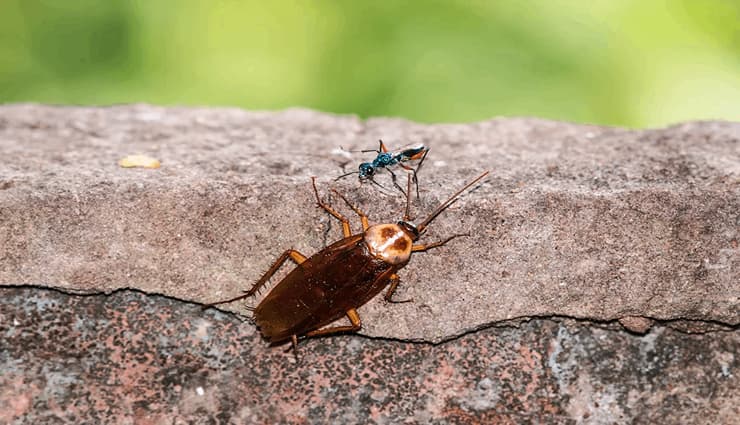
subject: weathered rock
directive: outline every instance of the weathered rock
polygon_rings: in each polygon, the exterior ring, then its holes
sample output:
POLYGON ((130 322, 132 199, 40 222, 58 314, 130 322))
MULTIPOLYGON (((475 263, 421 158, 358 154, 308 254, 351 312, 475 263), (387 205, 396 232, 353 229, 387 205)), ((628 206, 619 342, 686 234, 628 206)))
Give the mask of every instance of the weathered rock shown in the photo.
POLYGON ((389 424, 405 423, 598 424, 735 424, 740 414, 740 331, 685 334, 658 324, 641 336, 622 331, 619 326, 597 326, 583 321, 538 319, 522 323, 517 327, 493 327, 438 345, 385 341, 350 335, 312 340, 299 345, 300 362, 280 348, 269 348, 251 326, 230 315, 201 310, 199 306, 130 291, 119 291, 109 296, 69 296, 56 291, 25 288, 0 288, 0 423, 44 424, 49 423, 140 423, 163 424, 208 423, 282 423, 289 424, 366 423, 389 424))
MULTIPOLYGON (((432 149, 420 174, 422 200, 414 205, 420 218, 465 181, 484 169, 492 170, 491 178, 439 217, 422 240, 433 241, 454 233, 469 232, 473 235, 424 254, 415 254, 403 272, 399 296, 413 298, 413 303, 387 306, 380 297, 361 309, 364 334, 435 342, 502 320, 544 316, 565 316, 603 321, 632 317, 662 320, 686 320, 733 326, 739 324, 740 124, 725 122, 694 122, 656 130, 637 131, 527 119, 501 119, 466 125, 423 125, 396 119, 360 119, 301 110, 274 113, 221 109, 163 108, 141 105, 100 108, 52 107, 33 105, 0 106, 0 284, 48 286, 78 293, 98 293, 126 287, 203 303, 233 296, 248 288, 283 250, 291 247, 310 255, 341 235, 336 222, 314 206, 309 177, 316 175, 324 195, 334 185, 369 213, 372 222, 397 220, 404 200, 391 190, 385 194, 373 185, 358 186, 355 177, 333 182, 340 173, 353 169, 365 156, 348 157, 339 149, 373 149, 379 137, 391 146, 424 141, 432 149), (162 161, 159 169, 121 169, 116 162, 128 154, 146 154, 162 161)), ((223 307, 244 313, 243 303, 223 307)), ((354 220, 347 207, 336 205, 354 220)))
POLYGON ((650 330, 654 323, 654 321, 643 317, 628 316, 619 319, 619 323, 625 328, 630 331, 640 334, 644 334, 650 330))

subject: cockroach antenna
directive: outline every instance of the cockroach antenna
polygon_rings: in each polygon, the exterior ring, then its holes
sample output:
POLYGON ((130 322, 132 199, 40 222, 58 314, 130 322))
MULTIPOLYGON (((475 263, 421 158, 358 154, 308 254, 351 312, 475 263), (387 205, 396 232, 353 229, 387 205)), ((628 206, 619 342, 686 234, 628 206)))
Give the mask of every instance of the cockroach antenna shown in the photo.
POLYGON ((455 202, 460 196, 464 192, 468 189, 476 184, 488 175, 490 171, 486 171, 469 183, 450 197, 450 198, 441 204, 420 224, 416 227, 420 235, 434 218, 435 218, 443 211, 455 202))

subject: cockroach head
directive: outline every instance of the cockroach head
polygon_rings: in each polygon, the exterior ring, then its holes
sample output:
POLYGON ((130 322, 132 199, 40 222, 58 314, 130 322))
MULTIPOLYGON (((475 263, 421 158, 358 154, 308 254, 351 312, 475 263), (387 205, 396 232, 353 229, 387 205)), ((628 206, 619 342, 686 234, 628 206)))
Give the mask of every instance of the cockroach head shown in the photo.
POLYGON ((417 241, 420 236, 420 232, 414 223, 407 221, 400 221, 396 224, 414 240, 412 241, 417 241))

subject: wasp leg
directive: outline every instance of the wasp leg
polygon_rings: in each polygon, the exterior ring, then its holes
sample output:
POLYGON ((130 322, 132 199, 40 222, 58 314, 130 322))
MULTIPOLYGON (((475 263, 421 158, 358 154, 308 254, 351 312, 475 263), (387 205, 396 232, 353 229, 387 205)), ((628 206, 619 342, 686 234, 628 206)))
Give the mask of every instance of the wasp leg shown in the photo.
POLYGON ((355 308, 347 310, 346 314, 350 321, 351 325, 338 326, 320 329, 308 332, 305 336, 307 337, 324 336, 337 333, 354 332, 358 331, 361 327, 361 320, 355 308))
POLYGON ((385 193, 388 193, 388 189, 387 189, 382 185, 375 180, 374 178, 370 177, 366 179, 368 180, 373 184, 377 186, 381 190, 385 193))
POLYGON ((333 216, 341 221, 343 230, 344 237, 348 237, 351 236, 351 230, 349 224, 349 220, 334 209, 329 205, 321 201, 318 192, 315 182, 315 177, 312 177, 312 184, 313 188, 317 201, 318 206, 325 210, 333 216))
POLYGON ((337 195, 356 213, 357 213, 360 218, 363 230, 364 232, 369 227, 368 216, 356 206, 348 200, 339 192, 335 189, 331 190, 337 195))
MULTIPOLYGON (((424 151, 418 164, 415 168, 399 163, 400 166, 406 170, 412 173, 413 177, 413 181, 416 187, 417 199, 420 199, 417 174, 421 168, 428 153, 429 149, 424 151)), ((412 157, 408 160, 413 160, 417 159, 417 157, 412 157)))
POLYGON ((386 153, 387 151, 387 149, 382 141, 383 140, 379 140, 379 149, 375 150, 369 149, 371 150, 361 150, 360 152, 362 153, 375 152, 379 154, 382 152, 382 153, 386 153))
POLYGON ((402 187, 397 183, 397 177, 395 173, 389 168, 385 168, 391 175, 393 184, 403 195, 408 197, 406 191, 404 191, 402 187))
POLYGON ((444 245, 454 238, 465 236, 470 236, 470 234, 458 234, 451 236, 444 240, 428 244, 416 245, 412 246, 412 252, 417 252, 424 251, 444 245))
POLYGON ((412 180, 417 186, 417 198, 418 196, 418 183, 417 172, 420 167, 421 167, 421 163, 415 168, 404 164, 402 163, 398 163, 399 166, 410 173, 412 176, 412 180))
POLYGON ((392 297, 395 292, 400 281, 400 277, 395 273, 390 276, 390 281, 391 283, 389 288, 384 297, 385 300, 390 303, 403 303, 412 302, 414 299, 409 299, 398 301, 393 300, 392 297))
POLYGON ((300 264, 306 261, 307 257, 297 251, 292 249, 288 249, 277 259, 266 273, 247 291, 242 295, 226 300, 208 304, 203 306, 204 309, 217 305, 229 303, 250 297, 256 293, 277 271, 288 258, 292 259, 296 264, 300 264))
POLYGON ((411 180, 414 183, 417 195, 417 199, 420 199, 420 195, 417 174, 418 168, 422 165, 420 164, 415 168, 399 163, 398 165, 410 173, 412 177, 411 180))

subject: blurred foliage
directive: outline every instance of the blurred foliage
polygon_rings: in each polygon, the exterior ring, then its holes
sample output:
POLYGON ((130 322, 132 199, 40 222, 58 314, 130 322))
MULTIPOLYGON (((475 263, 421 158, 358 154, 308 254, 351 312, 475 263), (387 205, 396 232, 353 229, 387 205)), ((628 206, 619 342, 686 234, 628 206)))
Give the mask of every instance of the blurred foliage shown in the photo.
POLYGON ((481 120, 500 115, 527 115, 574 121, 642 127, 660 125, 687 119, 740 119, 740 0, 653 0, 575 1, 571 0, 497 1, 280 1, 276 2, 171 0, 0 0, 0 102, 42 102, 72 104, 101 104, 139 102, 198 105, 233 105, 251 109, 276 109, 299 106, 364 116, 400 116, 424 122, 481 120))

